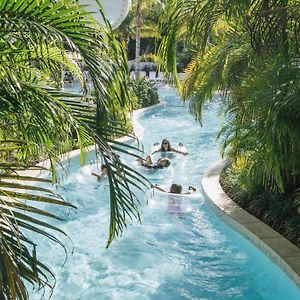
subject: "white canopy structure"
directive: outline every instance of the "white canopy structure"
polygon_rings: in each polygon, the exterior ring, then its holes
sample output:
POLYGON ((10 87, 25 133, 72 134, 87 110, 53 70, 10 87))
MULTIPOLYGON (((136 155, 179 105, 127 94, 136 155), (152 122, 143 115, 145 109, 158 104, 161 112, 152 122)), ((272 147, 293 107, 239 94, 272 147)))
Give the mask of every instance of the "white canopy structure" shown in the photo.
MULTIPOLYGON (((113 29, 115 29, 120 26, 120 25, 126 17, 130 9, 131 5, 131 0, 99 0, 103 8, 105 14, 113 29)), ((103 23, 103 19, 100 13, 99 12, 99 8, 96 0, 79 0, 80 5, 81 4, 88 5, 89 7, 85 10, 92 12, 94 12, 93 16, 99 23, 103 23)))

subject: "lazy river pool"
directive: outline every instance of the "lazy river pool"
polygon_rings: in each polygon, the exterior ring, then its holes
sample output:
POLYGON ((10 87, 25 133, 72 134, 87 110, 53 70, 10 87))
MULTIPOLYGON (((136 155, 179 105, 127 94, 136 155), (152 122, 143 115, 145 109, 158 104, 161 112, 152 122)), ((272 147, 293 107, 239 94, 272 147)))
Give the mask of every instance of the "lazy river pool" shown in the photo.
MULTIPOLYGON (((142 224, 129 224, 122 236, 115 241, 107 251, 105 248, 109 219, 108 187, 106 182, 99 184, 90 174, 91 166, 80 167, 77 161, 72 160, 70 167, 70 174, 63 184, 63 194, 78 207, 77 211, 71 210, 64 213, 66 221, 56 224, 71 237, 74 249, 64 264, 64 253, 60 247, 42 239, 38 249, 40 258, 48 264, 56 275, 57 282, 52 298, 56 300, 91 300, 120 299, 130 300, 223 299, 247 299, 252 300, 273 299, 300 299, 300 290, 279 267, 271 262, 266 255, 259 251, 246 239, 228 226, 216 216, 201 195, 201 175, 210 164, 219 159, 219 146, 215 138, 222 122, 218 114, 221 105, 216 96, 216 101, 205 106, 203 127, 199 126, 189 112, 188 105, 184 106, 173 89, 167 86, 159 89, 160 96, 164 103, 161 107, 154 108, 142 114, 139 118, 139 123, 145 129, 141 138, 146 150, 164 138, 168 138, 174 147, 178 147, 178 143, 183 143, 190 154, 184 156, 179 154, 171 158, 171 165, 168 169, 151 171, 138 167, 153 183, 168 186, 172 183, 179 183, 185 186, 194 185, 197 189, 197 193, 191 197, 186 196, 181 199, 179 205, 182 213, 178 214, 170 209, 170 198, 159 193, 149 194, 148 204, 142 204, 142 224)), ((40 294, 34 293, 30 299, 40 299, 40 294)), ((127 162, 135 166, 134 160, 127 162)), ((92 152, 88 160, 93 158, 92 152)))

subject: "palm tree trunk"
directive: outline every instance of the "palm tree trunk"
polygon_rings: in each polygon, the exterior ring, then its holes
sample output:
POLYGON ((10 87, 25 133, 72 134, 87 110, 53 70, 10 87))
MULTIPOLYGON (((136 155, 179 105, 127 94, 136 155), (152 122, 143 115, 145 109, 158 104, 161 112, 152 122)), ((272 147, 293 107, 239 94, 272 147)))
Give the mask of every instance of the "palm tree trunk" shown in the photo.
POLYGON ((141 20, 141 1, 143 0, 137 0, 136 15, 135 14, 136 28, 136 44, 135 63, 135 77, 137 80, 140 76, 140 38, 141 20))
POLYGON ((58 88, 61 89, 65 88, 64 87, 64 68, 61 68, 61 78, 60 79, 62 80, 60 80, 58 88))
MULTIPOLYGON (((283 54, 284 57, 287 62, 289 59, 289 45, 288 26, 288 20, 287 11, 284 9, 281 14, 281 18, 282 34, 283 54)), ((288 4, 286 0, 284 4, 286 8, 288 4)))

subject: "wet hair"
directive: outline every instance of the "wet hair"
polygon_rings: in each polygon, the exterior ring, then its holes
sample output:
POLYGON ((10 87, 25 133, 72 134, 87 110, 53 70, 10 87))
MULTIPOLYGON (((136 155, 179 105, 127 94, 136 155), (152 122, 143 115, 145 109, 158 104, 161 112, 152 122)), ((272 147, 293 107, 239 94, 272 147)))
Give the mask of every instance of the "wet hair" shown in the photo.
POLYGON ((103 171, 103 170, 108 168, 106 164, 101 164, 101 171, 103 171))
POLYGON ((165 167, 169 167, 171 163, 169 159, 167 158, 162 158, 157 161, 157 165, 159 165, 165 167))
POLYGON ((160 151, 164 151, 163 152, 167 151, 171 151, 171 146, 169 140, 165 139, 163 139, 161 144, 160 151), (166 151, 165 148, 163 146, 163 144, 166 144, 164 143, 168 143, 168 148, 166 151))
POLYGON ((182 186, 178 184, 172 184, 170 188, 170 193, 179 194, 182 192, 182 186))

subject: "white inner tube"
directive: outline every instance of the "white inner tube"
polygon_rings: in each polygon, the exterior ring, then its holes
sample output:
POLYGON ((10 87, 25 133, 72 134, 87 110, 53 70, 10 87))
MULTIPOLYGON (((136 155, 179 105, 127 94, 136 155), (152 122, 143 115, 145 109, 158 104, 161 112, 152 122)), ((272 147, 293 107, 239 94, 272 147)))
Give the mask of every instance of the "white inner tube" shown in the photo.
POLYGON ((167 196, 170 195, 178 197, 190 197, 197 198, 201 197, 201 194, 196 191, 189 190, 189 187, 187 186, 182 186, 182 193, 180 194, 170 193, 170 185, 160 185, 157 187, 160 187, 166 191, 167 192, 160 191, 159 189, 153 188, 152 189, 154 195, 157 194, 163 195, 167 196))
MULTIPOLYGON (((148 202, 148 206, 152 209, 156 209, 165 211, 170 214, 175 215, 179 215, 185 213, 189 213, 197 209, 204 203, 204 199, 201 193, 195 192, 191 194, 178 194, 168 193, 160 191, 154 188, 149 191, 147 196, 148 202)), ((160 186, 167 191, 169 192, 170 186, 160 186)), ((183 186, 183 192, 188 191, 188 186, 183 186)))
MULTIPOLYGON (((153 147, 151 148, 150 153, 151 153, 158 151, 158 152, 154 154, 160 153, 159 154, 163 157, 167 157, 170 158, 176 155, 178 153, 171 151, 159 151, 161 148, 161 144, 159 143, 155 143, 153 147)), ((179 144, 178 146, 174 147, 177 150, 179 150, 186 154, 187 150, 185 146, 181 144, 181 145, 179 144)))

